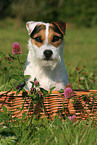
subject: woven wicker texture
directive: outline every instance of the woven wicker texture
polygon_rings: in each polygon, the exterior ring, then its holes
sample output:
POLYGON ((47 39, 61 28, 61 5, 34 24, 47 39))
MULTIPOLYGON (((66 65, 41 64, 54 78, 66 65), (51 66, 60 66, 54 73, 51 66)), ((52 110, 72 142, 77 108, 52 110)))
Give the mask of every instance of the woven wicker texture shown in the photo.
POLYGON ((5 106, 7 109, 7 111, 12 111, 13 113, 13 117, 21 117, 23 112, 25 112, 27 116, 31 116, 33 113, 33 112, 39 117, 47 117, 53 119, 54 119, 55 116, 58 115, 64 118, 64 120, 66 116, 76 115, 77 119, 81 119, 85 120, 87 118, 94 118, 97 122, 97 97, 96 95, 92 95, 95 94, 97 91, 97 90, 91 90, 87 92, 83 91, 76 91, 74 92, 75 96, 73 98, 69 99, 65 99, 64 94, 60 93, 56 91, 53 91, 51 95, 43 99, 43 103, 39 102, 35 105, 33 103, 31 99, 27 94, 29 93, 27 91, 26 93, 20 92, 18 96, 14 90, 14 92, 10 92, 6 94, 6 92, 0 92, 0 111, 2 111, 2 107, 5 106), (91 93, 93 93, 90 95, 89 94, 91 93), (89 97, 87 97, 88 95, 89 95, 89 97), (94 96, 96 97, 93 97, 94 96))

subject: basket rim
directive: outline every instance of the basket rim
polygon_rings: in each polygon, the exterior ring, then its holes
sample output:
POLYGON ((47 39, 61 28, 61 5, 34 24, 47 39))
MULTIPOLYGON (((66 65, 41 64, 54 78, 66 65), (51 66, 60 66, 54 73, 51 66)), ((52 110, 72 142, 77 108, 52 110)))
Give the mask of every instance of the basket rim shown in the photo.
MULTIPOLYGON (((78 89, 74 89, 73 92, 74 90, 74 94, 78 95, 76 94, 84 94, 95 93, 93 94, 97 93, 97 90, 92 90, 78 89)), ((9 95, 13 94, 16 95, 17 91, 8 91, 10 92, 6 91, 2 91, 1 90, 0 95, 5 96, 5 95, 9 95)), ((53 90, 50 95, 56 95, 65 94, 63 93, 58 92, 60 91, 54 90, 53 90)), ((16 96, 22 95, 23 91, 20 91, 18 95, 16 96)), ((27 90, 26 91, 29 95, 30 92, 27 90)), ((50 91, 47 92, 50 93, 50 91)))

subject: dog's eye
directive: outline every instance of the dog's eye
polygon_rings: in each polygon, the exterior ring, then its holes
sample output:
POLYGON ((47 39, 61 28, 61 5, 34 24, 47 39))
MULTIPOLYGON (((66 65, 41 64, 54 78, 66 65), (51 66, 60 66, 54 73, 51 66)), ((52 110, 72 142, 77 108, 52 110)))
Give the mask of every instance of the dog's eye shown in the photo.
POLYGON ((34 37, 35 41, 42 43, 43 42, 41 38, 42 37, 35 37, 35 39, 34 37))
POLYGON ((56 36, 53 36, 52 42, 55 42, 60 40, 61 38, 60 37, 55 35, 56 36))

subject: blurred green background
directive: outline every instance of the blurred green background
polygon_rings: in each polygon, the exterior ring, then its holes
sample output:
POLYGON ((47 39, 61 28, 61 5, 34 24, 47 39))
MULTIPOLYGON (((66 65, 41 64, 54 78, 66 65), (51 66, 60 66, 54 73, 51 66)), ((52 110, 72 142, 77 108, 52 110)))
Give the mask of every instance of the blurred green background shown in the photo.
POLYGON ((27 42, 29 37, 26 29, 25 24, 26 22, 31 20, 34 21, 42 21, 46 22, 59 21, 66 21, 68 25, 67 24, 67 29, 66 34, 64 37, 65 42, 64 53, 64 60, 66 65, 67 71, 71 75, 76 67, 80 67, 86 66, 89 73, 93 72, 97 77, 97 0, 91 0, 93 1, 87 0, 0 0, 0 58, 1 56, 2 58, 1 53, 2 51, 6 56, 7 54, 12 52, 12 44, 17 41, 20 45, 23 53, 21 54, 21 58, 24 63, 25 63, 28 49, 27 48, 27 42))
POLYGON ((79 26, 85 26, 89 27, 97 25, 97 0, 91 0, 93 1, 87 0, 0 0, 0 18, 2 19, 9 16, 9 17, 16 18, 16 17, 21 20, 25 21, 32 20, 36 20, 36 21, 40 20, 49 22, 54 21, 60 21, 60 20, 69 22, 74 23, 79 26))

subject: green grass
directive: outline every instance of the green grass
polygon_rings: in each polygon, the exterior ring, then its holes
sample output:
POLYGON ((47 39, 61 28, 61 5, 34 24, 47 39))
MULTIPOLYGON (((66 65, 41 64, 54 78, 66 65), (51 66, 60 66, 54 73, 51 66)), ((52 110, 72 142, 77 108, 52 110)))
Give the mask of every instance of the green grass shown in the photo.
MULTIPOLYGON (((70 25, 67 28, 66 34, 64 38, 65 38, 64 56, 65 63, 67 63, 69 62, 73 67, 78 66, 82 66, 86 65, 89 71, 96 73, 97 73, 97 52, 97 27, 93 28, 76 28, 70 25)), ((14 24, 16 22, 15 20, 11 20, 7 19, 2 22, 0 22, 1 25, 0 30, 0 50, 6 54, 11 53, 12 47, 13 42, 17 41, 20 45, 23 52, 24 58, 26 61, 27 50, 28 52, 27 46, 27 42, 29 37, 26 29, 25 24, 20 24, 23 26, 19 27, 14 24)))
MULTIPOLYGON (((30 118, 28 119, 24 117, 21 119, 16 118, 14 119, 8 118, 7 115, 6 108, 5 111, 0 113, 1 114, 0 119, 0 121, 3 121, 3 123, 4 124, 0 125, 0 143, 3 145, 10 145, 8 144, 15 145, 17 144, 22 145, 63 145, 87 145, 85 144, 92 145, 97 145, 97 128, 93 125, 93 121, 84 121, 72 123, 67 117, 66 121, 61 121, 57 115, 53 121, 49 120, 45 119, 47 118, 36 120, 38 119, 33 118, 31 125, 29 122, 30 122, 30 118), (11 119, 11 123, 9 120, 11 119), (5 127, 2 126, 4 125, 5 127), (25 124, 24 122, 25 120, 25 124)), ((24 114, 23 116, 25 116, 24 114)))
POLYGON ((27 43, 28 39, 27 32, 24 24, 23 27, 19 27, 19 28, 17 27, 15 28, 13 20, 12 22, 10 22, 12 24, 9 24, 9 21, 7 22, 5 21, 0 24, 2 24, 0 28, 0 49, 3 53, 4 51, 4 54, 7 54, 12 52, 12 45, 14 42, 18 42, 20 45, 24 55, 26 54, 27 50, 27 43), (4 27, 3 25, 2 23, 4 23, 4 27))
POLYGON ((97 27, 93 28, 71 28, 69 27, 67 31, 67 33, 65 37, 66 37, 65 39, 66 43, 64 44, 66 44, 64 50, 64 58, 66 63, 69 62, 70 62, 72 66, 76 66, 76 65, 80 67, 80 66, 84 66, 85 65, 88 69, 90 72, 94 72, 96 75, 97 71, 97 60, 96 62, 97 58, 97 43, 96 36, 97 38, 96 30, 97 32, 97 27))
MULTIPOLYGON (((94 71, 92 72, 97 73, 97 60, 96 62, 97 56, 97 39, 96 41, 97 33, 97 27, 93 28, 73 28, 70 24, 67 28, 66 34, 64 38, 65 38, 64 56, 65 63, 71 63, 72 66, 80 66, 86 65, 89 70, 90 71, 94 71)), ((6 54, 11 53, 12 47, 13 42, 17 41, 20 45, 23 51, 23 55, 27 55, 27 42, 29 37, 26 29, 25 24, 22 24, 22 27, 15 27, 14 21, 12 20, 9 21, 9 19, 0 23, 1 24, 0 31, 0 50, 6 54)), ((24 59, 26 59, 25 56, 24 59)))
MULTIPOLYGON (((97 80, 97 57, 97 43, 96 39, 97 35, 97 27, 93 28, 82 28, 84 27, 78 28, 73 27, 75 26, 70 25, 69 24, 66 33, 66 34, 64 37, 65 42, 64 51, 64 59, 68 75, 72 77, 69 77, 70 83, 72 83, 76 89, 77 85, 77 84, 74 83, 77 82, 77 75, 75 72, 75 68, 78 67, 81 69, 84 67, 82 66, 86 66, 85 72, 86 70, 89 76, 92 76, 93 73, 95 76, 95 80, 97 80)), ((20 23, 16 20, 10 19, 8 18, 0 22, 0 52, 4 52, 5 56, 7 56, 9 55, 7 54, 12 52, 12 44, 17 41, 20 45, 23 53, 20 56, 21 61, 23 62, 22 67, 24 70, 24 66, 26 59, 28 50, 27 45, 29 37, 24 23, 20 23)), ((7 83, 9 83, 9 80, 7 80, 7 75, 6 73, 5 81, 2 82, 2 79, 0 78, 1 81, 0 82, 1 85, 7 83)), ((96 89, 97 87, 97 82, 95 86, 92 83, 92 86, 86 88, 92 89, 96 89)), ((15 65, 18 69, 18 63, 15 62, 15 65)), ((1 53, 0 53, 0 57, 1 57, 1 53)), ((13 70, 14 72, 14 69, 13 70)), ((4 76, 4 73, 3 74, 4 76)), ((1 76, 2 78, 2 75, 1 76)), ((7 87, 6 88, 7 90, 7 87)))

